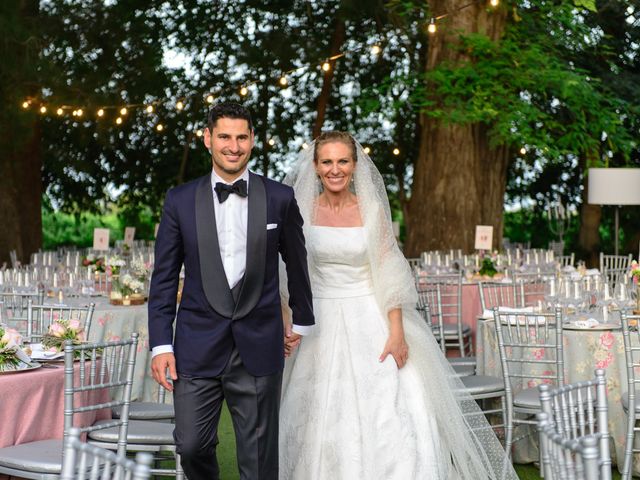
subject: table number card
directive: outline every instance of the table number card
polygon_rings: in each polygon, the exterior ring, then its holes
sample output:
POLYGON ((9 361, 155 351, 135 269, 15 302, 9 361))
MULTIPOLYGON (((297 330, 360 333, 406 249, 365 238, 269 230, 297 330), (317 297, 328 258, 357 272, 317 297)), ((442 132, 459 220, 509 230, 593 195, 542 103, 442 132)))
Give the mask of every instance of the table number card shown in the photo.
POLYGON ((100 250, 104 251, 109 249, 109 237, 110 233, 109 229, 105 228, 94 228, 93 247, 94 250, 100 250))
POLYGON ((128 245, 129 247, 133 247, 133 243, 135 234, 136 227, 127 227, 125 228, 124 237, 124 244, 128 245))
POLYGON ((493 226, 478 225, 476 226, 475 243, 475 250, 484 250, 491 251, 492 249, 493 230, 493 226))

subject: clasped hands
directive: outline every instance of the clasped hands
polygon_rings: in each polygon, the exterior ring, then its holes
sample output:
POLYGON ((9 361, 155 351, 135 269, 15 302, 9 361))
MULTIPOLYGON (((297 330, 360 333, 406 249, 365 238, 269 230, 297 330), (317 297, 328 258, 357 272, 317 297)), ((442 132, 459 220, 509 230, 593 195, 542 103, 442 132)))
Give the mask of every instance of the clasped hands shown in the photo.
POLYGON ((302 336, 298 334, 293 332, 291 326, 288 322, 285 326, 284 346, 285 352, 285 358, 291 356, 300 343, 302 336))

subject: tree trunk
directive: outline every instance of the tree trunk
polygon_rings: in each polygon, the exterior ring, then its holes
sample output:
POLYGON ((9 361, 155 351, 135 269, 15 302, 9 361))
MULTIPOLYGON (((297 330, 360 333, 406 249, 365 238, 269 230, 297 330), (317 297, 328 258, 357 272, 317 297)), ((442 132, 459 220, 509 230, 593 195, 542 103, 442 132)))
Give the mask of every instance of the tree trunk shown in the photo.
MULTIPOLYGON (((499 247, 502 239, 504 199, 507 171, 512 155, 506 146, 490 147, 488 136, 489 125, 480 124, 454 124, 422 114, 419 152, 415 165, 411 200, 409 204, 408 231, 405 252, 408 256, 415 256, 426 250, 460 248, 470 252, 474 247, 475 225, 490 225, 494 227, 493 248, 499 247)), ((476 4, 457 10, 469 2, 453 0, 431 0, 429 4, 432 15, 437 16, 450 13, 438 26, 438 30, 430 39, 426 70, 431 71, 443 62, 458 63, 467 59, 455 47, 460 32, 467 33, 477 32, 486 34, 496 42, 504 32, 507 11, 503 8, 488 10, 485 4, 476 4)))
POLYGON ((589 268, 599 267, 600 236, 599 230, 602 214, 602 206, 588 203, 588 167, 590 163, 586 157, 580 157, 580 166, 583 177, 582 204, 580 208, 580 224, 578 238, 578 257, 584 260, 589 268))
POLYGON ((0 50, 4 59, 3 72, 3 82, 0 82, 0 100, 4 106, 3 110, 0 114, 0 128, 2 132, 0 139, 0 211, 2 215, 2 229, 0 235, 0 263, 10 260, 9 252, 15 250, 20 261, 24 263, 30 261, 30 254, 42 247, 42 220, 41 216, 42 184, 42 150, 39 118, 34 113, 20 112, 20 105, 26 95, 24 84, 33 84, 31 73, 36 70, 31 62, 37 61, 32 52, 27 51, 28 46, 25 39, 29 37, 29 25, 37 25, 38 0, 23 0, 8 8, 18 24, 11 34, 5 30, 5 35, 0 35, 2 40, 0 50))
MULTIPOLYGON (((317 100, 316 109, 316 120, 312 132, 313 139, 320 135, 325 118, 326 111, 330 98, 332 82, 336 60, 330 60, 329 63, 331 68, 324 72, 322 88, 317 100)), ((336 18, 335 27, 332 35, 330 51, 330 57, 337 55, 340 51, 345 40, 345 22, 340 18, 336 18)))

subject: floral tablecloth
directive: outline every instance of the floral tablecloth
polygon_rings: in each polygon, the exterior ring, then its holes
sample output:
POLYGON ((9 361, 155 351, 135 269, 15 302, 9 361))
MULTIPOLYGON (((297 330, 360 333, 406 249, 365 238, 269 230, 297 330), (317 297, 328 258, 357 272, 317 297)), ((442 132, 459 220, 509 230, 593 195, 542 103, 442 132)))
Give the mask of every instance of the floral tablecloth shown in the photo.
MULTIPOLYGON (((623 463, 627 416, 622 409, 621 396, 626 390, 627 380, 623 339, 621 330, 571 330, 565 329, 563 333, 565 376, 565 383, 571 383, 593 378, 595 369, 604 369, 606 374, 609 418, 609 428, 612 439, 611 453, 613 462, 621 466, 623 463)), ((477 365, 477 373, 501 377, 502 373, 495 330, 494 320, 478 319, 477 365)), ((538 460, 537 438, 533 435, 516 443, 513 454, 514 463, 529 463, 538 460)), ((640 455, 634 455, 634 474, 640 474, 640 455)), ((526 387, 532 387, 541 382, 528 380, 526 387)), ((528 353, 532 355, 544 356, 544 352, 539 350, 528 353)), ((516 437, 522 432, 517 432, 516 437)), ((636 445, 640 444, 636 439, 636 445)))

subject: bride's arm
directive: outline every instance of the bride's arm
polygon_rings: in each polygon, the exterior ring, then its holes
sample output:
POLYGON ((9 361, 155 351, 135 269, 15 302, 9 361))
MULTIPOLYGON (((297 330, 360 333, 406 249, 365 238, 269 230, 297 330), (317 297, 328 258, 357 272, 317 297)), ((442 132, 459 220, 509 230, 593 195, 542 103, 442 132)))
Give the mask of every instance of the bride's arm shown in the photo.
POLYGON ((402 319, 402 311, 399 307, 388 311, 389 325, 389 335, 383 351, 380 357, 380 362, 384 361, 389 354, 392 355, 399 369, 405 365, 408 357, 408 346, 405 340, 402 319))

